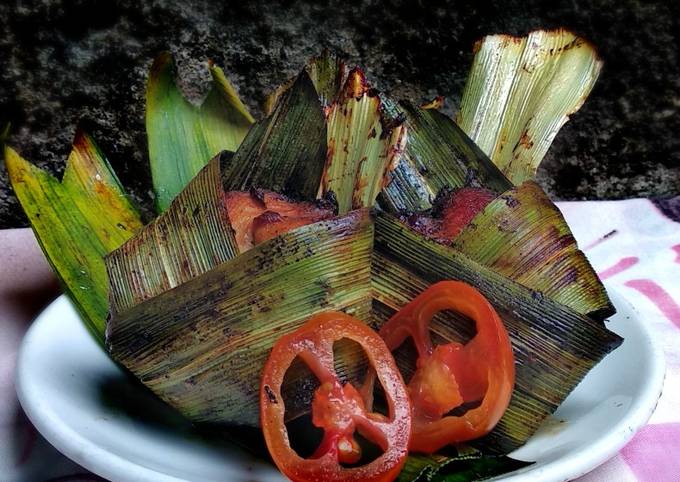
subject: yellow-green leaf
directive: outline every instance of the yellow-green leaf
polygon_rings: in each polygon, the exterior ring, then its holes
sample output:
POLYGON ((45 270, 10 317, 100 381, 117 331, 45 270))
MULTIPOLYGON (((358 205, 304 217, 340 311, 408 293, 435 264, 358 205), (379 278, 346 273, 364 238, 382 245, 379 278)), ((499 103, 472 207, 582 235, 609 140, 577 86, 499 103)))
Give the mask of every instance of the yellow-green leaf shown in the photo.
POLYGON ((220 172, 220 156, 216 156, 199 172, 173 201, 168 209, 139 231, 137 235, 108 255, 106 259, 111 287, 110 310, 113 315, 180 285, 193 278, 236 256, 238 252, 224 201, 220 172))
POLYGON ((586 41, 563 29, 550 31, 540 30, 520 38, 503 35, 487 36, 476 44, 473 64, 463 94, 457 121, 460 126, 494 162, 515 185, 532 178, 559 130, 581 106, 591 91, 602 67, 602 63, 593 47, 586 41))
POLYGON ((104 256, 118 247, 142 226, 138 213, 129 201, 105 157, 88 135, 78 130, 75 137, 72 150, 61 182, 48 173, 34 166, 9 147, 5 148, 5 160, 13 189, 29 219, 38 240, 48 260, 91 331, 99 340, 103 340, 108 307, 108 285, 104 256))
POLYGON ((454 240, 452 246, 476 261, 548 298, 568 306, 579 313, 601 320, 615 312, 602 283, 585 256, 578 248, 575 240, 562 214, 534 181, 526 182, 502 194, 479 212, 454 240))
POLYGON ((345 213, 353 209, 373 206, 378 195, 383 186, 385 176, 394 161, 399 158, 405 139, 405 129, 401 123, 390 125, 384 121, 381 111, 382 102, 376 93, 370 91, 364 75, 359 69, 354 69, 349 75, 340 98, 328 106, 328 152, 322 185, 323 193, 334 192, 338 203, 339 213, 345 213))
POLYGON ((157 207, 160 213, 165 210, 173 199, 210 159, 223 150, 235 151, 247 133, 254 120, 221 69, 211 64, 210 71, 213 81, 213 86, 202 105, 197 106, 188 101, 177 87, 171 54, 165 52, 157 58, 150 71, 146 95, 146 129, 148 138, 149 154, 157 207))

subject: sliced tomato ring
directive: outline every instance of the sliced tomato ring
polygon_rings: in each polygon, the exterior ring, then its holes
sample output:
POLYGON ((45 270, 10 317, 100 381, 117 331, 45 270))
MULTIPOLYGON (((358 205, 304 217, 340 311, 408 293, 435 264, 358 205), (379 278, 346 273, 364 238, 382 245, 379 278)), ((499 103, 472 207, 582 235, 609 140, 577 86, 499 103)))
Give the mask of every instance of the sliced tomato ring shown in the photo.
MULTIPOLYGON (((410 449, 418 452, 431 453, 449 444, 473 440, 490 432, 503 415, 510 401, 514 385, 515 372, 512 348, 506 329, 495 310, 482 294, 470 285, 455 281, 442 281, 431 286, 398 312, 381 327, 380 333, 390 350, 397 349, 409 336, 413 339, 418 355, 415 372, 408 385, 413 409, 413 430, 410 449), (477 334, 465 345, 454 342, 433 347, 430 334, 431 322, 435 315, 445 310, 452 310, 475 320, 477 334), (466 403, 479 405, 458 416, 446 414, 466 403)), ((367 406, 372 407, 370 374, 366 386, 362 389, 367 406)))
POLYGON ((411 408, 406 388, 392 355, 378 334, 359 320, 341 312, 327 312, 315 316, 293 333, 283 336, 274 346, 264 368, 260 391, 260 411, 262 428, 269 451, 279 469, 294 482, 321 481, 367 481, 380 482, 394 480, 399 473, 407 456, 411 429, 411 408), (284 422, 285 406, 281 393, 281 387, 287 370, 298 355, 320 382, 312 402, 312 423, 324 430, 323 440, 311 458, 303 458, 291 447, 284 422), (388 417, 367 410, 362 398, 352 383, 342 384, 334 369, 333 343, 345 337, 361 345, 384 390, 388 407, 388 417), (373 461, 357 467, 344 467, 342 463, 349 464, 358 462, 361 456, 360 449, 353 435, 355 431, 382 449, 383 453, 373 461))

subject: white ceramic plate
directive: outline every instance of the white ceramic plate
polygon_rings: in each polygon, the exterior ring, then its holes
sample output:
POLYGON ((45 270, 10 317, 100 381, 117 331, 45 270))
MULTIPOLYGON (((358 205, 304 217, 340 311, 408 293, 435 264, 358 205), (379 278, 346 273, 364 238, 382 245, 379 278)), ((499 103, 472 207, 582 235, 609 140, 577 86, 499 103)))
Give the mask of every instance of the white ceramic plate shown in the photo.
MULTIPOLYGON (((188 423, 134 382, 113 363, 88 334, 68 300, 63 296, 49 306, 35 321, 23 341, 18 362, 17 389, 20 401, 28 416, 45 438, 64 454, 93 472, 114 481, 280 481, 284 478, 267 462, 256 459, 226 442, 202 438, 188 423)), ((565 401, 554 415, 525 446, 511 455, 519 459, 537 461, 533 465, 507 475, 503 479, 515 481, 564 481, 583 475, 614 455, 651 416, 661 392, 664 374, 664 364, 661 350, 634 309, 615 292, 612 299, 619 312, 608 323, 608 327, 625 338, 624 344, 597 366, 565 401)))

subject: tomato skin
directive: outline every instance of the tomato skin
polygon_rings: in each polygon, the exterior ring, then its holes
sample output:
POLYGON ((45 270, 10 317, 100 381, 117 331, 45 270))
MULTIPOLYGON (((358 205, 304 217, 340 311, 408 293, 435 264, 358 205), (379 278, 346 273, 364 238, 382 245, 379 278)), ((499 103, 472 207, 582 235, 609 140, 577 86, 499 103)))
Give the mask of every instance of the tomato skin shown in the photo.
POLYGON ((469 441, 488 434, 499 421, 510 402, 515 380, 514 358, 510 341, 501 319, 484 296, 471 286, 458 281, 442 281, 431 286, 400 310, 381 327, 380 333, 389 348, 394 351, 408 337, 413 338, 418 354, 417 369, 408 386, 413 405, 413 428, 410 451, 432 453, 449 444, 469 441), (477 333, 468 344, 451 343, 433 347, 429 333, 430 322, 437 313, 444 310, 454 310, 476 321, 477 333), (461 416, 445 415, 465 402, 480 402, 478 406, 467 411, 461 416))
POLYGON ((343 313, 327 312, 315 316, 299 329, 281 338, 274 346, 264 367, 260 391, 260 414, 263 433, 272 458, 281 472, 295 482, 329 481, 348 482, 352 481, 389 482, 397 477, 406 459, 411 431, 411 406, 402 377, 390 352, 379 335, 363 323, 343 313), (291 448, 284 422, 285 408, 280 389, 286 372, 298 354, 322 384, 314 394, 312 405, 312 419, 314 424, 324 429, 324 439, 312 458, 302 458, 291 448), (353 340, 362 346, 384 389, 390 414, 388 418, 368 411, 358 391, 350 384, 341 385, 334 371, 333 342, 343 338, 353 340), (357 461, 357 446, 352 445, 354 429, 381 447, 384 453, 372 462, 358 467, 347 468, 338 463, 357 461))

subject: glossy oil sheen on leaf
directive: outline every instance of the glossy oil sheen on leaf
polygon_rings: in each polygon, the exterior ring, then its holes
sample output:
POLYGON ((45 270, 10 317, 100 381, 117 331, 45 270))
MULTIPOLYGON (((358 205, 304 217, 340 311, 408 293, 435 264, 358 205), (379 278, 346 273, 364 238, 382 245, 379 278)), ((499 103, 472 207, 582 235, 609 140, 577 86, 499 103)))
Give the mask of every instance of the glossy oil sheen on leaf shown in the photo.
POLYGON ((213 65, 209 66, 214 84, 201 106, 195 106, 184 97, 176 84, 172 59, 169 53, 163 53, 155 61, 150 71, 146 95, 146 127, 149 149, 149 156, 158 212, 166 210, 171 201, 211 158, 223 150, 235 151, 247 133, 254 120, 221 69, 213 65))
POLYGON ((6 164, 13 188, 28 218, 45 255, 57 274, 63 287, 75 304, 90 330, 102 342, 108 311, 108 285, 104 256, 121 245, 142 226, 138 213, 127 199, 119 182, 104 156, 88 135, 77 131, 62 182, 26 161, 10 148, 5 149, 6 164))
POLYGON ((460 126, 494 162, 515 185, 534 177, 536 170, 561 127, 568 121, 570 115, 579 109, 591 91, 602 67, 602 63, 593 47, 586 41, 563 29, 549 31, 539 30, 521 38, 504 35, 494 35, 483 38, 475 47, 475 57, 463 94, 457 121, 460 126))
POLYGON ((534 290, 537 296, 545 296, 570 307, 579 313, 589 315, 600 320, 612 315, 615 311, 600 280, 585 256, 578 248, 575 240, 561 213, 537 184, 532 181, 528 181, 504 193, 493 201, 469 223, 453 241, 453 247, 477 262, 534 290))

